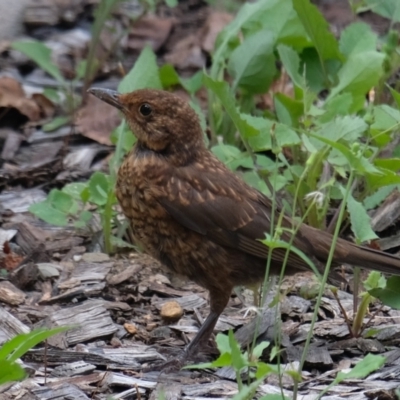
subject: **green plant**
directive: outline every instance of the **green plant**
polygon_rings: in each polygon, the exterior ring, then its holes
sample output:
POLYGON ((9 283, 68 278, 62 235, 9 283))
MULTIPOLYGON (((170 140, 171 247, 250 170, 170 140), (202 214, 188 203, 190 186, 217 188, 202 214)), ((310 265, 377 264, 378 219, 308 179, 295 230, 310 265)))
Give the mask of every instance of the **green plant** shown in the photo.
POLYGON ((16 361, 28 351, 39 343, 54 335, 65 331, 70 328, 62 327, 49 330, 41 329, 35 330, 27 334, 21 334, 16 336, 8 342, 4 343, 0 349, 0 385, 9 382, 21 380, 26 377, 26 373, 22 367, 16 361))

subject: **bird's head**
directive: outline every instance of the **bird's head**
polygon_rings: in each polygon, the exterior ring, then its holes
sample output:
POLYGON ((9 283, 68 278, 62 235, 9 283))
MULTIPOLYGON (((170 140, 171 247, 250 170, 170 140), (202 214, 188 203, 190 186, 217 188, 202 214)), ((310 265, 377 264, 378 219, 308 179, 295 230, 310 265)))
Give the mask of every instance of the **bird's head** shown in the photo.
POLYGON ((88 91, 100 99, 122 111, 131 129, 141 145, 150 150, 167 155, 176 156, 183 156, 188 152, 195 152, 200 148, 204 148, 204 142, 202 130, 199 123, 199 120, 194 110, 184 101, 178 97, 168 92, 159 90, 147 89, 142 89, 134 91, 130 93, 123 94, 107 89, 92 88, 88 91))

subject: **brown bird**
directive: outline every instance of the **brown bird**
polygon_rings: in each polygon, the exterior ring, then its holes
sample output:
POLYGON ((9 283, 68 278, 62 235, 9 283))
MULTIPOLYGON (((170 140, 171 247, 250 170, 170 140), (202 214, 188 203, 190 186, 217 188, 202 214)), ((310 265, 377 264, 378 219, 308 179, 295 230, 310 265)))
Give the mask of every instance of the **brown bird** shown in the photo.
MULTIPOLYGON (((144 89, 125 94, 105 89, 92 88, 89 92, 122 111, 137 141, 119 169, 116 190, 117 197, 125 215, 131 222, 135 237, 149 254, 173 271, 185 275, 208 290, 210 294, 210 313, 196 336, 185 350, 185 359, 192 355, 200 344, 208 340, 219 317, 227 304, 234 286, 259 282, 264 278, 269 248, 257 239, 265 239, 265 233, 271 233, 271 221, 278 222, 280 211, 273 218, 271 200, 262 193, 248 185, 231 171, 206 148, 198 118, 193 109, 184 101, 172 94, 164 91, 144 89)), ((400 258, 374 249, 358 246, 340 238, 335 247, 334 264, 347 263, 392 274, 400 274, 400 258)), ((332 235, 304 224, 299 224, 285 216, 281 221, 281 239, 289 243, 292 239, 292 232, 297 229, 293 241, 294 246, 310 257, 322 263, 326 263, 332 242, 332 235)), ((291 251, 286 265, 285 274, 291 274, 309 269, 308 263, 291 251)), ((281 248, 272 250, 271 261, 271 274, 280 274, 286 250, 281 248)))

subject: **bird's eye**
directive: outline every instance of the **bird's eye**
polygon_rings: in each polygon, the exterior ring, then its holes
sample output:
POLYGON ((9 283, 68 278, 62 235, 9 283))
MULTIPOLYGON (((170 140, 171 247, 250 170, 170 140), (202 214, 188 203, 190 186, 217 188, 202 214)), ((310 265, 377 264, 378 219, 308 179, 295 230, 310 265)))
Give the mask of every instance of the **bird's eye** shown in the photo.
POLYGON ((139 107, 139 111, 142 115, 146 117, 150 115, 152 112, 152 108, 149 104, 145 103, 139 107))

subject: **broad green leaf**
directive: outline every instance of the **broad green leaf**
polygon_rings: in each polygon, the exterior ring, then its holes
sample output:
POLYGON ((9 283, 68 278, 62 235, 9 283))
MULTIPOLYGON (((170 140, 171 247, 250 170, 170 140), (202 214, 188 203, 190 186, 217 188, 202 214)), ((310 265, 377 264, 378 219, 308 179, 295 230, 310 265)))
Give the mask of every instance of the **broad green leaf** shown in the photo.
POLYGON ((329 101, 325 102, 324 107, 327 111, 319 117, 319 121, 323 123, 329 122, 333 119, 338 116, 345 116, 350 114, 350 110, 352 105, 354 101, 353 97, 350 93, 346 92, 336 96, 329 101))
MULTIPOLYGON (((264 0, 251 3, 246 2, 240 9, 235 18, 232 22, 225 26, 218 36, 216 42, 216 48, 213 56, 213 60, 210 75, 215 78, 218 74, 219 70, 224 62, 224 58, 228 56, 230 43, 234 40, 236 40, 239 32, 242 28, 244 24, 259 26, 263 18, 275 7, 279 8, 282 3, 287 4, 288 0, 264 0)), ((284 14, 282 8, 280 8, 281 14, 284 14)))
POLYGON ((369 6, 370 10, 392 21, 400 22, 400 2, 397 0, 365 0, 365 3, 369 6))
POLYGON ((123 78, 118 86, 118 91, 121 93, 125 93, 144 88, 162 89, 162 85, 160 80, 158 66, 157 67, 156 57, 150 46, 146 46, 142 51, 139 57, 136 61, 133 67, 124 78, 123 78))
POLYGON ((374 122, 371 126, 372 129, 383 131, 390 131, 399 128, 400 124, 400 111, 386 104, 375 106, 373 110, 374 122))
POLYGON ((302 22, 304 27, 316 49, 319 55, 321 60, 336 59, 342 59, 336 39, 330 31, 329 25, 315 5, 311 4, 309 0, 293 0, 293 6, 302 22))
POLYGON ((106 204, 109 190, 110 190, 109 181, 105 174, 98 171, 96 171, 91 177, 88 183, 88 187, 90 194, 90 200, 94 203, 101 206, 106 204))
POLYGON ((294 127, 298 126, 299 119, 303 116, 304 112, 304 105, 302 101, 298 101, 281 93, 276 93, 274 97, 274 104, 278 120, 282 123, 289 126, 294 127))
POLYGON ((240 166, 246 168, 253 168, 254 166, 253 159, 246 153, 240 151, 237 147, 231 145, 221 144, 212 147, 211 151, 230 169, 235 170, 240 166))
POLYGON ((191 94, 195 94, 202 87, 203 83, 203 71, 198 71, 193 75, 189 78, 180 78, 180 82, 187 92, 191 94))
POLYGON ((386 279, 380 272, 376 271, 370 271, 367 278, 363 283, 366 290, 369 291, 376 288, 383 288, 385 287, 387 283, 386 279))
POLYGON ((81 192, 85 189, 86 185, 86 183, 80 182, 75 182, 68 184, 63 187, 62 192, 63 192, 67 194, 73 198, 77 200, 81 200, 81 192))
POLYGON ((376 159, 374 162, 375 165, 382 168, 396 172, 400 171, 400 158, 384 158, 380 159, 376 159))
POLYGON ((229 340, 229 336, 221 333, 218 333, 216 337, 216 341, 217 347, 221 355, 222 354, 227 353, 231 353, 231 349, 229 340))
POLYGON ((68 226, 68 215, 55 208, 51 205, 49 201, 46 200, 41 202, 33 204, 29 207, 29 211, 44 221, 50 224, 58 226, 68 226))
POLYGON ((342 117, 338 117, 331 121, 320 126, 316 133, 317 134, 329 140, 335 141, 344 140, 350 143, 352 143, 361 137, 364 132, 368 129, 368 126, 362 118, 355 116, 350 116, 349 115, 342 117))
POLYGON ((242 118, 259 133, 255 136, 249 137, 249 143, 254 151, 259 151, 270 150, 276 145, 283 147, 298 144, 301 142, 297 133, 286 125, 260 117, 251 116, 249 115, 241 114, 242 118), (271 135, 273 135, 275 143, 271 140, 271 135))
POLYGON ((279 54, 280 59, 286 71, 290 77, 293 83, 300 88, 304 88, 305 85, 303 77, 299 74, 300 63, 300 59, 298 53, 294 51, 291 47, 281 44, 277 45, 277 50, 279 54))
POLYGON ((0 359, 0 385, 2 385, 6 383, 23 380, 26 376, 27 374, 25 370, 18 364, 17 363, 8 361, 9 360, 0 359))
POLYGON ((49 194, 47 199, 53 207, 62 212, 67 214, 69 213, 73 213, 77 211, 77 205, 73 198, 68 193, 61 191, 57 189, 53 189, 49 194))
POLYGON ((25 41, 24 39, 20 41, 14 41, 11 45, 11 47, 21 52, 31 59, 42 69, 50 75, 60 83, 65 83, 64 79, 58 67, 52 62, 51 57, 51 49, 42 43, 38 41, 34 40, 25 41))
POLYGON ((169 64, 164 64, 159 70, 159 75, 161 83, 164 89, 167 89, 180 83, 180 78, 173 65, 169 64))
POLYGON ((368 291, 371 295, 381 300, 384 304, 396 309, 400 309, 400 276, 392 276, 387 279, 386 287, 382 288, 376 288, 368 291))
POLYGON ((262 30, 244 40, 242 44, 235 49, 231 55, 228 64, 228 70, 234 79, 233 86, 234 88, 238 86, 253 94, 263 93, 267 91, 276 73, 275 61, 275 57, 273 53, 273 49, 275 38, 273 34, 268 30, 262 30))
MULTIPOLYGON (((362 204, 354 199, 350 192, 348 193, 347 200, 347 209, 349 213, 351 225, 351 229, 355 236, 358 243, 364 242, 378 238, 378 237, 374 232, 371 227, 370 218, 362 204)), ((345 189, 341 186, 343 198, 345 195, 345 189)))
POLYGON ((368 51, 372 51, 376 50, 377 46, 377 36, 372 30, 370 26, 362 22, 357 22, 349 25, 343 30, 339 43, 340 49, 342 53, 347 57, 351 55, 368 51))
POLYGON ((257 130, 246 121, 236 108, 235 99, 230 91, 228 83, 223 81, 216 81, 205 74, 203 78, 205 86, 214 92, 221 102, 229 116, 232 120, 243 138, 248 138, 254 136, 258 134, 257 130))
POLYGON ((378 83, 382 75, 383 71, 382 65, 385 57, 384 55, 375 51, 367 51, 360 53, 352 54, 338 72, 339 84, 332 89, 328 99, 330 99, 341 92, 350 92, 354 96, 363 96, 374 86, 378 83))

